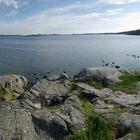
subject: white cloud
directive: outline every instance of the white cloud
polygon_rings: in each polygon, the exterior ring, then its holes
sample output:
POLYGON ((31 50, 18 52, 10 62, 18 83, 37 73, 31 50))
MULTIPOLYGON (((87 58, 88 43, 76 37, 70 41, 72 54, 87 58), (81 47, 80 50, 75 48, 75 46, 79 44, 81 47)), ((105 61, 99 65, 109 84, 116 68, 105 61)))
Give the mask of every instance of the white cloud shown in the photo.
POLYGON ((81 3, 80 1, 78 1, 74 3, 78 4, 82 4, 81 3))
POLYGON ((139 28, 140 22, 140 12, 135 12, 131 13, 127 12, 128 13, 118 14, 124 9, 110 9, 103 13, 103 12, 97 13, 99 12, 94 12, 82 14, 81 15, 74 13, 73 14, 69 11, 79 8, 81 8, 82 5, 73 4, 68 6, 60 8, 55 8, 45 11, 43 11, 39 13, 38 14, 22 20, 19 20, 11 22, 0 22, 0 34, 28 34, 41 33, 45 34, 58 33, 73 33, 94 32, 112 32, 130 30, 135 28, 139 28))
POLYGON ((5 4, 7 6, 13 6, 14 8, 18 8, 18 1, 16 0, 0 0, 0 4, 5 4))
POLYGON ((116 15, 120 14, 120 12, 124 9, 121 8, 117 8, 119 9, 114 9, 106 10, 107 14, 110 15, 116 15))
POLYGON ((101 1, 106 3, 115 4, 119 5, 132 3, 140 1, 140 0, 101 0, 101 1))

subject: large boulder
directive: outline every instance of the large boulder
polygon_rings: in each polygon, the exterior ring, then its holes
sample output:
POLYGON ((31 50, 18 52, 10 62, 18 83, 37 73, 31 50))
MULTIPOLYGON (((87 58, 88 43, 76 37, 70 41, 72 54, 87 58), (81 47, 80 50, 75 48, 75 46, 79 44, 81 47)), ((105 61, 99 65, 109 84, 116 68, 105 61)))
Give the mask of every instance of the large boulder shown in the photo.
POLYGON ((88 77, 93 78, 95 80, 103 82, 104 85, 106 86, 113 82, 117 82, 120 81, 119 77, 124 73, 121 73, 125 71, 119 71, 118 69, 114 68, 106 68, 102 67, 96 68, 92 67, 90 68, 86 68, 81 70, 75 77, 78 81, 80 81, 88 77))
POLYGON ((70 132, 74 132, 74 131, 79 129, 86 128, 87 126, 87 118, 86 118, 82 107, 79 99, 77 96, 74 95, 70 97, 66 99, 66 100, 62 106, 61 106, 60 110, 55 113, 62 118, 64 119, 67 124, 67 126, 70 131, 70 132))
POLYGON ((140 115, 133 114, 127 113, 123 113, 118 122, 117 127, 118 135, 122 135, 126 134, 130 132, 133 132, 140 131, 140 115))
POLYGON ((30 91, 37 95, 44 95, 50 97, 48 96, 57 95, 62 95, 68 91, 68 90, 64 84, 58 82, 54 82, 46 80, 47 79, 43 79, 39 81, 34 85, 33 86, 30 91))
POLYGON ((60 140, 65 139, 63 138, 69 134, 69 129, 68 131, 67 125, 63 119, 64 118, 62 118, 58 116, 54 113, 52 113, 45 109, 42 110, 39 110, 34 112, 32 115, 32 119, 35 125, 36 130, 39 135, 40 135, 41 139, 45 139, 48 135, 54 139, 56 140, 60 140))
POLYGON ((37 83, 31 87, 31 88, 28 92, 24 92, 18 99, 28 99, 32 101, 34 103, 41 103, 42 105, 46 105, 58 103, 62 103, 64 98, 65 98, 65 94, 68 92, 68 88, 62 83, 58 81, 57 82, 55 81, 49 81, 45 79, 43 79, 38 81, 37 82, 37 83))
POLYGON ((19 94, 23 93, 26 88, 27 88, 28 82, 27 78, 25 76, 17 75, 2 75, 4 76, 0 76, 0 89, 4 91, 6 93, 7 93, 11 92, 15 94, 15 96, 19 96, 19 94))
POLYGON ((11 106, 8 104, 4 104, 4 103, 0 105, 0 137, 1 140, 39 140, 39 136, 38 136, 34 127, 34 124, 32 122, 32 118, 31 113, 26 110, 22 108, 23 109, 11 109, 11 106))

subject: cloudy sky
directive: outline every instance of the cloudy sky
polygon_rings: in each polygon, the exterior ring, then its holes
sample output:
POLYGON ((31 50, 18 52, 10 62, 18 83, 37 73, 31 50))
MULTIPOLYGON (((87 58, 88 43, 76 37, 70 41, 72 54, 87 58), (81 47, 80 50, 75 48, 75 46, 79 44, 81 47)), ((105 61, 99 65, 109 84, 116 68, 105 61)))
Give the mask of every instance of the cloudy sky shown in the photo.
POLYGON ((115 32, 136 29, 140 28, 140 0, 0 0, 0 34, 33 34, 40 33, 44 34, 63 33, 83 33, 104 32, 115 32))

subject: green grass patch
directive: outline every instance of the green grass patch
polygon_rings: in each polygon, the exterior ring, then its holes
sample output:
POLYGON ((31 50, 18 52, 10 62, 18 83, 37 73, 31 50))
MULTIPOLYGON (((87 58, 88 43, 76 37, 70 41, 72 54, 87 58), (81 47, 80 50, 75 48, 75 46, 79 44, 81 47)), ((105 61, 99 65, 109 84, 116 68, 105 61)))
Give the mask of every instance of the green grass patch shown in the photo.
POLYGON ((122 108, 117 107, 113 109, 115 110, 114 111, 117 113, 122 113, 126 111, 122 108))
POLYGON ((15 98, 15 95, 11 92, 4 92, 1 88, 0 90, 0 97, 4 99, 6 101, 10 101, 15 98))
POLYGON ((92 86, 96 88, 97 89, 103 89, 104 87, 102 83, 102 82, 97 81, 92 79, 93 78, 87 77, 81 81, 92 86))
POLYGON ((54 111, 58 109, 60 109, 61 105, 55 105, 51 106, 48 106, 48 108, 50 111, 54 111))
POLYGON ((78 90, 78 89, 75 83, 76 83, 75 79, 73 78, 72 77, 69 81, 70 85, 68 91, 70 92, 74 92, 72 91, 78 90))
POLYGON ((134 75, 126 74, 120 77, 121 81, 121 82, 116 83, 109 86, 109 88, 110 88, 114 91, 118 91, 119 90, 125 92, 129 94, 133 94, 137 92, 137 84, 140 80, 140 75, 134 75))
POLYGON ((135 132, 137 138, 140 139, 140 130, 138 131, 135 132))
POLYGON ((82 106, 84 109, 85 115, 88 117, 93 115, 93 113, 94 105, 89 102, 89 101, 85 99, 81 99, 80 101, 81 101, 82 106))

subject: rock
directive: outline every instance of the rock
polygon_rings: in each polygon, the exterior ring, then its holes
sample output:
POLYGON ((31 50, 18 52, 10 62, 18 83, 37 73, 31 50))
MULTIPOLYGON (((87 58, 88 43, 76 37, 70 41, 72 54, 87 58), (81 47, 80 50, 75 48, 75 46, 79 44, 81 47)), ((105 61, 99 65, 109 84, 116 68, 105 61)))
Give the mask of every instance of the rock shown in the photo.
POLYGON ((80 82, 75 84, 77 85, 76 86, 82 90, 82 95, 87 98, 91 100, 95 97, 105 98, 106 96, 106 98, 112 95, 112 90, 108 88, 107 88, 100 90, 94 88, 94 87, 84 83, 80 82))
POLYGON ((59 75, 58 75, 54 74, 56 75, 51 75, 47 76, 47 80, 50 81, 54 81, 59 80, 61 76, 59 75))
POLYGON ((5 140, 18 140, 16 139, 21 140, 38 140, 40 139, 36 132, 35 127, 34 129, 34 124, 32 122, 32 118, 31 113, 27 111, 24 109, 11 109, 9 104, 1 106, 0 107, 0 139, 5 140))
POLYGON ((29 99, 33 102, 35 103, 38 102, 45 104, 45 101, 49 100, 53 100, 55 102, 54 100, 56 99, 56 103, 58 100, 57 100, 59 97, 59 102, 61 100, 60 97, 65 95, 67 93, 68 89, 69 88, 65 87, 65 85, 58 82, 54 82, 46 80, 47 79, 44 79, 40 80, 34 85, 33 86, 27 94, 27 92, 22 94, 20 97, 20 98, 24 98, 24 99, 28 98, 29 99))
POLYGON ((62 95, 67 92, 67 89, 63 84, 55 82, 52 82, 45 79, 43 79, 39 81, 32 87, 30 91, 38 95, 39 94, 43 94, 47 96, 56 95, 62 95))
POLYGON ((110 122, 113 122, 114 126, 116 124, 121 114, 117 112, 116 113, 115 106, 111 104, 106 104, 104 101, 100 100, 96 100, 98 101, 94 104, 95 106, 94 112, 95 110, 95 112, 103 117, 110 122))
POLYGON ((26 77, 18 75, 2 75, 4 76, 0 76, 0 89, 4 90, 4 92, 10 92, 15 93, 15 96, 17 96, 22 93, 23 93, 28 84, 28 81, 26 77))
POLYGON ((60 81, 69 80, 69 77, 65 72, 60 75, 50 75, 45 78, 49 81, 60 81))
POLYGON ((74 132, 76 130, 81 129, 87 127, 87 120, 84 114, 84 112, 81 105, 79 98, 76 96, 74 95, 70 97, 66 99, 66 100, 62 106, 61 105, 61 109, 57 112, 57 115, 61 117, 62 118, 64 119, 67 124, 67 126, 70 131, 70 132, 74 132))
POLYGON ((130 133, 121 138, 115 140, 138 140, 137 136, 133 133, 130 133))
POLYGON ((65 73, 62 73, 60 79, 61 80, 69 80, 69 76, 65 73))
MULTIPOLYGON (((38 103, 32 103, 29 99, 25 98, 17 98, 17 99, 10 102, 0 102, 0 138, 4 140, 13 140, 11 139, 26 140, 60 140, 64 139, 64 137, 75 131, 86 127, 87 125, 86 118, 85 116, 79 100, 77 96, 71 94, 68 94, 64 97, 66 98, 64 102, 58 110, 54 111, 50 111, 49 109, 45 108, 41 108, 40 104, 38 103)), ((25 92, 28 94, 31 92, 25 92)))
POLYGON ((4 101, 4 98, 0 97, 0 102, 4 101))
POLYGON ((23 100, 15 100, 11 101, 11 109, 23 109, 30 110, 37 109, 41 109, 40 105, 37 105, 40 103, 36 104, 38 103, 32 103, 31 100, 27 99, 23 100))
POLYGON ((121 73, 118 69, 114 68, 106 68, 100 67, 102 68, 86 68, 80 71, 78 75, 75 76, 75 78, 79 81, 85 79, 86 77, 90 77, 94 79, 95 80, 100 81, 107 85, 113 82, 117 82, 120 81, 119 77, 124 73, 121 73))
POLYGON ((120 136, 127 134, 127 133, 132 132, 140 131, 140 115, 138 115, 127 113, 123 113, 121 116, 117 125, 117 131, 118 135, 122 135, 120 136))
POLYGON ((65 139, 63 138, 69 134, 69 129, 68 131, 67 125, 64 120, 55 114, 53 113, 51 113, 47 110, 38 110, 40 111, 36 111, 32 114, 33 122, 34 122, 37 133, 41 136, 41 139, 44 138, 49 135, 51 137, 56 140, 60 140, 65 139))
POLYGON ((140 95, 130 95, 120 91, 116 91, 115 93, 111 95, 108 99, 109 101, 122 107, 129 107, 136 106, 140 104, 140 95))

